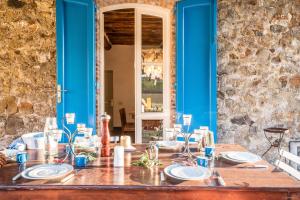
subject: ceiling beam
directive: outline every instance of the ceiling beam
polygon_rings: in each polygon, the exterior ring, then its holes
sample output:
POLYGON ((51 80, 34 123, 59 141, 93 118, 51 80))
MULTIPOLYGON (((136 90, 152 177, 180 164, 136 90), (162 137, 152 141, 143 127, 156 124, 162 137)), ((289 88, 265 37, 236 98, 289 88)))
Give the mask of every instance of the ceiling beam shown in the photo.
POLYGON ((105 32, 104 34, 104 46, 105 50, 110 50, 112 48, 112 44, 109 38, 105 32))

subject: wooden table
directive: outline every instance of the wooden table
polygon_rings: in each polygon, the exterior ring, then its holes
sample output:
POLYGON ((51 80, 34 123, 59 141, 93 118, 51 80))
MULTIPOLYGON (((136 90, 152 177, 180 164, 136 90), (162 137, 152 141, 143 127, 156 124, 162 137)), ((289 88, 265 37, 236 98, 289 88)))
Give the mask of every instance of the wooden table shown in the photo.
MULTIPOLYGON (((18 167, 16 163, 9 164, 0 170, 0 200, 5 199, 13 200, 18 199, 66 200, 70 199, 74 200, 97 199, 105 200, 122 199, 144 199, 159 200, 170 199, 174 200, 179 199, 185 199, 189 200, 198 199, 212 199, 233 200, 237 199, 248 200, 273 199, 271 200, 284 199, 295 200, 300 198, 300 183, 283 172, 272 172, 273 167, 265 161, 260 162, 269 165, 269 169, 251 169, 239 168, 221 161, 215 161, 215 168, 220 174, 226 182, 226 187, 218 186, 213 180, 196 181, 174 182, 169 180, 165 181, 160 180, 161 170, 170 164, 172 159, 177 155, 173 153, 160 151, 159 158, 164 165, 151 169, 145 169, 140 167, 130 166, 130 163, 138 157, 146 146, 138 145, 136 152, 125 154, 125 161, 126 167, 122 168, 114 168, 112 158, 100 158, 96 161, 92 163, 85 169, 81 169, 74 178, 65 183, 58 183, 40 180, 36 181, 25 180, 21 178, 15 183, 11 182, 12 177, 18 173, 18 167)), ((235 145, 220 144, 216 146, 216 152, 229 151, 233 150, 246 151, 242 146, 235 145)), ((38 151, 29 151, 32 160, 26 166, 43 163, 43 153, 38 151)))

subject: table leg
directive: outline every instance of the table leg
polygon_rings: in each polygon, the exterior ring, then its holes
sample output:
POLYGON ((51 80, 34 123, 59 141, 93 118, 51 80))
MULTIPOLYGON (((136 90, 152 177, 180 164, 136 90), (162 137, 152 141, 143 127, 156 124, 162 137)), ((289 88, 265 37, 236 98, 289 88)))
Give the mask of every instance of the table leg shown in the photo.
POLYGON ((265 154, 269 151, 270 151, 270 149, 274 146, 271 145, 262 155, 263 158, 265 154))

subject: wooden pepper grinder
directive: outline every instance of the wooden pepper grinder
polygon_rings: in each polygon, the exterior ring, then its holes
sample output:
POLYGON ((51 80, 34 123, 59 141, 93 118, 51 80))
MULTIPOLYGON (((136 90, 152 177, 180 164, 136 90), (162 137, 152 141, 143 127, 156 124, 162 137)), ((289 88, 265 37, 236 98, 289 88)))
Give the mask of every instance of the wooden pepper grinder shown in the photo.
POLYGON ((109 122, 111 118, 110 116, 105 113, 102 115, 101 116, 101 141, 102 145, 101 152, 101 157, 109 157, 110 155, 110 137, 109 126, 109 122))

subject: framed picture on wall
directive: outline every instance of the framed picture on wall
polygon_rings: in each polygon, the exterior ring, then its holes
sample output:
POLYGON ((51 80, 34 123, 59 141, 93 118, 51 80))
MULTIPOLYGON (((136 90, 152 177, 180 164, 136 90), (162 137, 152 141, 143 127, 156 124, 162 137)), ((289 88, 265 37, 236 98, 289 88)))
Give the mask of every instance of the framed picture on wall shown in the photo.
MULTIPOLYGON (((289 142, 289 150, 291 153, 300 157, 300 138, 296 138, 298 139, 295 139, 289 142)), ((296 163, 291 163, 291 166, 299 171, 300 171, 300 165, 294 164, 296 163)))

